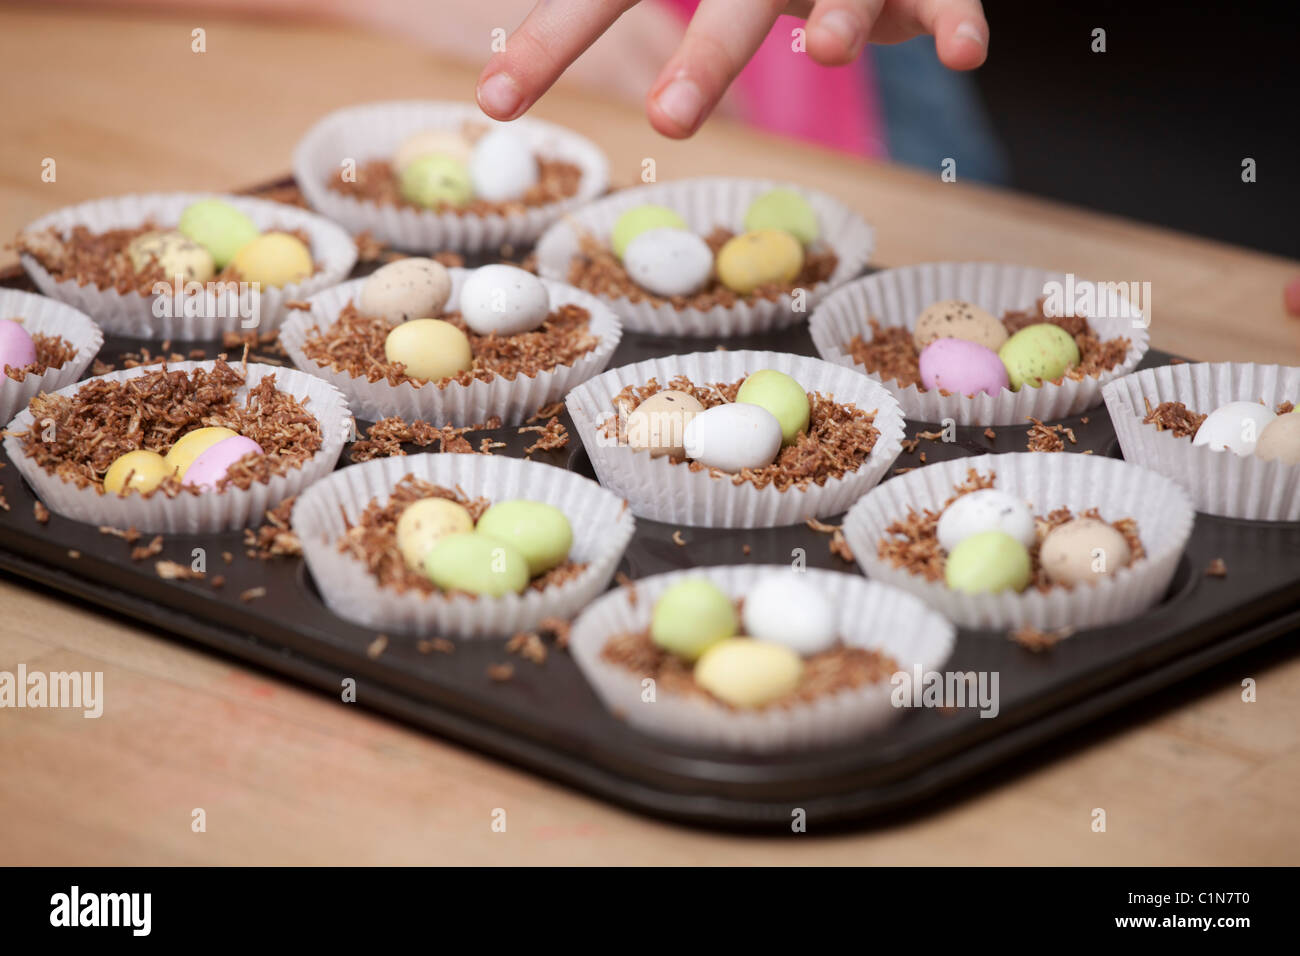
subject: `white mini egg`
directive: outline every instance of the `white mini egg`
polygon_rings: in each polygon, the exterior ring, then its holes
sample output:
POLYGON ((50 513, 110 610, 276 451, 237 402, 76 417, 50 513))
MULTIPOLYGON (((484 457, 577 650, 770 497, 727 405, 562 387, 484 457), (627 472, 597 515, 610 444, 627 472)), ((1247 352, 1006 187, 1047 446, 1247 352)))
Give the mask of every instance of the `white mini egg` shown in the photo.
POLYGON ((451 280, 448 271, 439 263, 429 258, 411 257, 392 262, 375 271, 362 285, 358 306, 363 315, 381 317, 395 323, 421 318, 435 318, 440 315, 451 293, 451 280))
POLYGON ((804 657, 829 649, 836 641, 836 626, 830 603, 822 592, 807 582, 802 573, 791 570, 764 575, 745 595, 743 610, 743 632, 751 638, 787 646, 804 657))
POLYGON ((549 297, 543 282, 531 273, 513 266, 494 264, 475 269, 464 281, 459 301, 462 317, 471 330, 478 334, 512 335, 536 329, 544 323, 549 312, 549 297))
POLYGON ((761 468, 774 461, 782 445, 781 425, 770 412, 760 406, 741 403, 729 403, 712 407, 692 418, 685 429, 683 439, 687 457, 723 471, 735 473, 748 468, 761 468))
POLYGON ((516 131, 499 127, 482 136, 474 146, 469 163, 469 170, 476 198, 492 201, 505 201, 521 198, 539 179, 538 163, 527 140, 516 131))
POLYGON ((993 530, 1002 531, 1029 548, 1035 541, 1035 520, 1027 504, 1006 492, 994 489, 981 489, 958 497, 941 515, 937 528, 938 542, 943 549, 950 552, 962 541, 976 534, 993 530))
POLYGON ((1214 451, 1231 450, 1240 457, 1253 454, 1260 432, 1277 416, 1274 412, 1257 402, 1238 401, 1223 405, 1210 414, 1201 425, 1194 438, 1194 445, 1207 445, 1214 451))
POLYGON ((655 228, 640 234, 628 244, 622 259, 626 270, 635 282, 652 293, 666 297, 691 295, 707 283, 713 271, 713 252, 703 238, 689 231, 669 228, 655 228))

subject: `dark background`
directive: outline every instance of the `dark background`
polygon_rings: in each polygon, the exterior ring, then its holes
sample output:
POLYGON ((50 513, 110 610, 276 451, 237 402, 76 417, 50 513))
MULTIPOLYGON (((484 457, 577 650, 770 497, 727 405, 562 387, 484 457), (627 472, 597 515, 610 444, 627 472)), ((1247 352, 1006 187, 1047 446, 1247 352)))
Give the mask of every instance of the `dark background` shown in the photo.
POLYGON ((1300 256, 1300 232, 1294 219, 1300 207, 1300 37, 1294 4, 1249 2, 1095 2, 1070 4, 1045 0, 984 0, 992 32, 990 59, 975 75, 994 126, 1008 154, 1012 188, 1292 257, 1300 256), (1247 156, 1257 160, 1256 183, 1242 183, 1241 162, 1247 156), (1106 28, 1107 53, 1090 52, 1094 27, 1106 28))

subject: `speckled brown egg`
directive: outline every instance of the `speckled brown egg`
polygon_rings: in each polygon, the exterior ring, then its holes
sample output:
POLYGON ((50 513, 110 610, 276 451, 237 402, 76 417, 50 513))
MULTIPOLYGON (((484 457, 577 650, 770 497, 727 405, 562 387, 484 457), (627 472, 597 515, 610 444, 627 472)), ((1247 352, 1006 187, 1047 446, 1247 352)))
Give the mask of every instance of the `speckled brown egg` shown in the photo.
POLYGON ((1260 433, 1255 448, 1255 454, 1258 458, 1266 460, 1279 460, 1289 464, 1300 464, 1300 414, 1283 414, 1268 423, 1260 433))
POLYGON ((920 314, 913 331, 913 340, 918 353, 938 338, 958 338, 975 343, 996 352, 1007 339, 1007 333, 1001 322, 990 313, 976 305, 962 300, 946 300, 931 305, 920 314))
POLYGON ((683 443, 686 425, 704 409, 702 405, 692 394, 674 390, 664 390, 652 395, 635 408, 628 416, 627 427, 628 444, 633 448, 649 450, 652 457, 667 455, 680 458, 685 456, 683 443))
POLYGON ((435 318, 441 315, 452 290, 452 283, 448 271, 440 263, 428 258, 412 257, 397 260, 376 270, 362 285, 358 306, 362 314, 383 318, 394 324, 414 319, 435 318))
POLYGON ((1095 581, 1112 575, 1131 562, 1131 550, 1124 536, 1111 525, 1093 518, 1078 518, 1057 527, 1046 535, 1039 551, 1040 563, 1053 583, 1071 586, 1095 581))

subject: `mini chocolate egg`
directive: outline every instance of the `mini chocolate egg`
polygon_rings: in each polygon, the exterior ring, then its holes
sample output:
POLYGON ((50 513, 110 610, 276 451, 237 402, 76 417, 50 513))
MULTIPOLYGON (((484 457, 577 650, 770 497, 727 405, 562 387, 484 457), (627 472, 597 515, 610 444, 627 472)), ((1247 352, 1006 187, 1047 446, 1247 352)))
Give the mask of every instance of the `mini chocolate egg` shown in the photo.
POLYGON ((1277 417, 1274 412, 1257 402, 1239 401, 1225 404, 1209 414, 1200 426, 1193 440, 1193 445, 1206 446, 1215 451, 1231 450, 1239 456, 1251 455, 1255 450, 1260 436, 1266 427, 1277 417))
POLYGON ((616 255, 621 259, 625 256, 626 249, 636 236, 653 229, 666 228, 686 230, 687 225, 684 219, 675 211, 666 207, 647 204, 631 208, 623 212, 615 222, 611 235, 611 246, 616 255))
POLYGON ((134 490, 144 494, 153 490, 166 478, 173 475, 173 470, 162 456, 152 451, 141 449, 125 453, 114 460, 107 471, 103 481, 105 491, 110 494, 121 494, 126 490, 134 490))
POLYGON ((658 646, 686 660, 694 661, 710 646, 736 634, 738 623, 733 600, 707 578, 689 577, 676 582, 661 594, 653 607, 650 629, 651 640, 658 646))
POLYGON ((498 127, 482 136, 474 145, 469 165, 470 176, 476 198, 497 202, 519 199, 539 181, 539 166, 528 141, 516 130, 506 127, 498 127))
POLYGON ((552 569, 566 560, 573 542, 572 526, 562 510, 548 503, 522 499, 500 501, 489 507, 480 518, 475 529, 477 533, 501 541, 514 547, 524 556, 531 576, 536 576, 552 569))
POLYGON ((1005 366, 1012 391, 1018 391, 1022 386, 1041 387, 1042 383, 1058 380, 1081 360, 1079 350, 1072 336, 1062 328, 1052 323, 1040 323, 1027 326, 1014 334, 999 349, 998 354, 1005 366))
POLYGON ((684 441, 685 428, 693 418, 704 410, 702 405, 692 394, 674 390, 664 390, 647 398, 628 415, 626 426, 628 445, 634 449, 649 450, 651 457, 667 455, 677 458, 685 458, 684 441))
POLYGON ((396 530, 397 546, 407 567, 418 572, 424 572, 423 562, 425 557, 441 537, 454 533, 471 533, 474 529, 474 522, 468 510, 459 503, 445 498, 433 497, 414 501, 404 509, 398 519, 396 530))
POLYGON ((235 434, 212 445, 195 458, 179 477, 183 484, 198 487, 206 491, 215 490, 219 481, 225 477, 231 465, 248 454, 264 454, 262 449, 254 440, 235 434))
POLYGON ((440 319, 415 319, 396 326, 388 334, 385 340, 385 356, 389 362, 402 364, 407 375, 413 378, 431 381, 440 381, 472 368, 473 357, 468 337, 456 326, 440 319))
POLYGON ((220 426, 208 426, 195 429, 181 436, 172 446, 164 457, 165 461, 171 472, 178 477, 182 477, 191 464, 204 452, 218 443, 232 437, 237 437, 237 433, 231 429, 220 426))
POLYGON ((752 201, 745 214, 744 229, 749 232, 772 229, 784 231, 791 234, 803 245, 807 245, 819 238, 819 226, 815 211, 807 199, 794 190, 786 188, 776 188, 763 193, 752 201))
POLYGON ((642 232, 628 244, 623 257, 626 270, 636 283, 655 295, 667 297, 691 295, 707 284, 713 272, 713 252, 706 242, 696 234, 677 228, 657 228, 642 232))
POLYGON ((1008 335, 1001 321, 977 305, 961 300, 954 299, 934 303, 924 310, 918 318, 913 330, 913 342, 919 353, 938 338, 954 338, 969 341, 996 352, 1007 341, 1008 335))
POLYGON ((706 650, 695 665, 694 674, 696 684, 724 702, 736 708, 757 708, 787 695, 795 690, 803 673, 803 662, 797 653, 787 647, 748 638, 732 638, 718 643, 706 650))
POLYGON ((1050 580, 1057 584, 1073 586, 1113 575, 1131 562, 1131 550, 1124 536, 1111 525, 1097 519, 1084 517, 1072 520, 1053 529, 1045 536, 1039 551, 1039 561, 1050 580))
POLYGON ((1254 451, 1257 458, 1269 461, 1276 460, 1291 464, 1300 463, 1300 415, 1292 414, 1285 414, 1277 417, 1266 425, 1260 433, 1254 451))
POLYGON ((509 265, 498 264, 484 266, 473 271, 464 281, 459 298, 460 311, 465 322, 473 331, 481 335, 495 334, 506 336, 534 330, 544 323, 549 313, 549 295, 545 286, 537 276, 525 270, 509 265))
POLYGON ((754 373, 747 377, 738 390, 735 401, 739 403, 753 404, 766 409, 776 418, 781 427, 783 445, 792 445, 809 426, 811 407, 807 394, 797 380, 786 374, 775 370, 765 369, 754 373))
POLYGON ((991 530, 975 534, 961 541, 948 554, 945 566, 945 581, 949 589, 967 594, 997 593, 1008 590, 1021 591, 1030 583, 1032 572, 1029 551, 1021 542, 1002 531, 991 530))
POLYGON ((708 408, 691 419, 684 432, 683 443, 686 456, 710 467, 733 473, 748 469, 759 468, 772 464, 782 447, 782 432, 780 422, 766 409, 756 405, 740 403, 729 403, 708 408))
POLYGON ((416 158, 401 170, 399 177, 399 193, 409 202, 430 209, 446 206, 457 208, 467 205, 473 197, 473 186, 467 165, 452 157, 438 154, 430 155, 426 154, 416 158))
POLYGON ((367 278, 362 286, 357 307, 363 315, 382 317, 393 324, 419 318, 433 318, 440 315, 450 295, 453 284, 446 268, 434 260, 420 257, 409 257, 392 262, 380 268, 367 278))
POLYGON ((992 530, 1004 532, 1014 538, 1027 548, 1033 545, 1036 539, 1034 516, 1025 502, 1003 491, 991 488, 977 490, 960 496, 944 509, 937 526, 937 536, 941 548, 950 552, 962 541, 976 534, 992 530))
POLYGON ((744 295, 764 285, 780 285, 792 282, 799 274, 803 266, 803 248, 790 233, 779 230, 768 229, 744 233, 729 240, 718 252, 715 264, 718 277, 727 288, 744 295))
POLYGON ((933 341, 919 354, 919 370, 922 383, 929 390, 943 390, 956 395, 973 396, 981 393, 995 395, 1010 385, 1008 371, 998 353, 973 342, 955 338, 941 338, 933 341))
POLYGON ((37 355, 34 341, 21 323, 10 319, 0 320, 0 373, 5 368, 21 369, 36 362, 37 355))
POLYGON ((836 641, 835 617, 830 603, 822 592, 807 582, 804 574, 791 570, 763 575, 745 595, 742 617, 745 633, 758 640, 785 646, 803 656, 809 656, 830 649, 836 641))
POLYGON ((232 267, 244 281, 272 287, 283 287, 310 277, 315 272, 311 254, 307 246, 295 236, 280 232, 270 232, 258 237, 241 247, 231 262, 232 267))
POLYGON ((430 580, 441 589, 460 591, 482 596, 497 597, 512 593, 521 593, 528 587, 529 577, 527 561, 515 548, 504 542, 474 532, 446 534, 439 538, 423 558, 423 569, 430 580))
POLYGON ((136 272, 142 272, 155 258, 161 267, 166 278, 170 281, 178 276, 187 281, 208 282, 215 274, 215 258, 201 245, 177 231, 147 233, 132 240, 128 246, 127 253, 136 272))
POLYGON ((415 133, 403 141, 394 155, 392 165, 399 173, 417 159, 426 155, 444 155, 464 164, 468 164, 471 156, 472 146, 468 139, 457 131, 445 129, 430 129, 415 133))
POLYGON ((211 256, 216 270, 221 270, 234 259, 237 252, 260 234, 260 230, 248 215, 229 203, 218 199, 207 199, 193 203, 183 210, 178 223, 178 231, 207 250, 211 256))

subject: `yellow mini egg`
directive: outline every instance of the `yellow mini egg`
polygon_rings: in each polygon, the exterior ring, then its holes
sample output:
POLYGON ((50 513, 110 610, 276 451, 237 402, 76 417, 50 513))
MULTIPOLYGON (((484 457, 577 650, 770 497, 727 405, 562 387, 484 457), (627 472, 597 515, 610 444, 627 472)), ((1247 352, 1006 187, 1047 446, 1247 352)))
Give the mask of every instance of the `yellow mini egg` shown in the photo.
POLYGON ((303 242, 296 237, 283 232, 270 232, 259 236, 241 247, 235 255, 231 264, 243 280, 265 286, 282 287, 310 277, 315 269, 310 250, 303 242))
POLYGON ((695 665, 694 676, 697 684, 721 700, 737 708, 757 708, 792 692, 797 686, 803 671, 803 661, 797 653, 786 646, 741 637, 725 639, 706 649, 695 665))
POLYGON ((398 520, 396 532, 398 548, 407 566, 413 570, 423 572, 423 560, 440 538, 447 534, 473 532, 474 522, 468 510, 458 503, 448 499, 435 497, 415 501, 404 510, 398 520))
POLYGON ((385 341, 385 354, 389 362, 403 364, 408 376, 435 382, 472 368, 473 358, 468 337, 460 329, 448 322, 436 319, 417 319, 397 325, 389 333, 385 341))
POLYGON ((718 277, 727 288, 742 294, 747 294, 764 285, 789 283, 797 277, 803 266, 804 256, 803 247, 794 236, 781 230, 765 229, 739 235, 728 241, 718 253, 715 264, 718 277))
POLYGON ((194 460, 218 442, 237 435, 236 431, 220 426, 200 427, 187 433, 175 442, 164 458, 166 464, 170 472, 183 479, 184 474, 194 460))
POLYGON ((172 470, 163 457, 155 452, 141 449, 125 453, 119 457, 111 464, 104 477, 104 488, 107 493, 121 495, 125 490, 132 489, 144 494, 153 490, 167 477, 172 474, 172 470))
POLYGON ((144 271, 153 259, 157 260, 168 280, 179 276, 188 281, 207 282, 215 275, 214 257, 202 246, 178 232, 152 232, 136 237, 128 246, 127 253, 136 272, 144 271))

